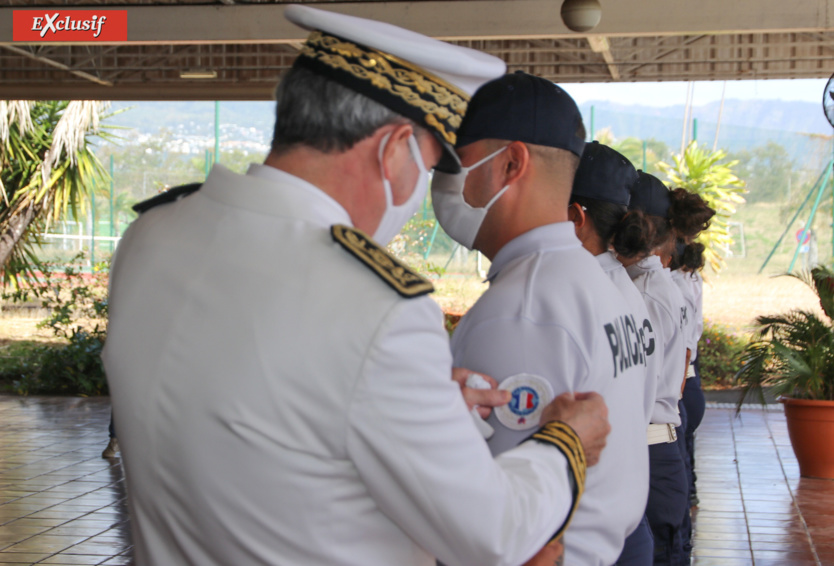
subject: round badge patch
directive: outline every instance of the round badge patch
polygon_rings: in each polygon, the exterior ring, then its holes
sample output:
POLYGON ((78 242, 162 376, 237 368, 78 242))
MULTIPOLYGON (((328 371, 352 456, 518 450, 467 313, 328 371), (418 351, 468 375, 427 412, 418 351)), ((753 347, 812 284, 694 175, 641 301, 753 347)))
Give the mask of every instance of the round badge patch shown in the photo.
POLYGON ((499 385, 497 389, 511 391, 512 397, 508 404, 494 409, 496 417, 500 423, 510 429, 519 431, 534 428, 538 426, 543 408, 553 400, 554 396, 551 384, 542 377, 530 374, 518 374, 503 380, 499 385))

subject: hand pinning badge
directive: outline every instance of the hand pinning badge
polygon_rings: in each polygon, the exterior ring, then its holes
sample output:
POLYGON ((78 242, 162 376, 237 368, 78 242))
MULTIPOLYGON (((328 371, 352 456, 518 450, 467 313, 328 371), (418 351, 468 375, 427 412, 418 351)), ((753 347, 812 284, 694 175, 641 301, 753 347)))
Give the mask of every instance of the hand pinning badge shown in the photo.
POLYGON ((551 384, 542 377, 525 373, 513 375, 502 381, 497 389, 511 392, 511 398, 508 404, 495 408, 494 412, 499 422, 511 430, 521 431, 538 427, 543 409, 554 399, 554 394, 551 384))
MULTIPOLYGON (((479 431, 485 439, 489 439, 494 434, 494 430, 479 414, 476 406, 471 409, 470 412, 479 431)), ((480 375, 472 372, 466 380, 466 387, 473 389, 490 389, 491 385, 480 375)))

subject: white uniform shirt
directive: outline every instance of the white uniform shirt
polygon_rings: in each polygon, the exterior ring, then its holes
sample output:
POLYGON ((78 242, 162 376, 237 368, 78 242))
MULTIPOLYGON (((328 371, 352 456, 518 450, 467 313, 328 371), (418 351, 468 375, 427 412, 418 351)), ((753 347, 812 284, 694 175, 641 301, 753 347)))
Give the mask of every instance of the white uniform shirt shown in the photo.
POLYGON ((692 362, 697 356, 697 348, 703 333, 704 324, 703 305, 703 279, 699 270, 689 275, 688 281, 691 287, 694 298, 693 302, 695 310, 692 317, 694 328, 694 339, 695 349, 692 354, 692 362))
POLYGON ((564 538, 566 564, 610 566, 617 559, 625 539, 640 522, 648 497, 648 456, 644 402, 647 386, 644 349, 637 328, 637 323, 628 303, 577 239, 573 223, 565 222, 536 228, 507 243, 495 257, 488 275, 491 285, 461 321, 451 339, 455 365, 487 373, 513 390, 512 410, 495 410, 488 421, 496 430, 489 442, 493 454, 499 454, 518 444, 535 430, 543 390, 550 387, 555 396, 567 391, 597 391, 607 402, 612 429, 599 464, 587 470, 586 489, 564 538))
POLYGON ((450 375, 451 354, 439 307, 427 296, 403 299, 376 274, 331 239, 330 225, 351 222, 345 210, 322 192, 298 178, 264 166, 255 166, 243 176, 216 165, 200 192, 142 214, 126 232, 112 270, 109 333, 104 355, 128 486, 128 499, 137 564, 433 566, 435 555, 448 565, 518 565, 535 553, 563 523, 572 502, 566 459, 555 447, 531 441, 493 461, 450 375))
POLYGON ((680 427, 680 416, 678 412, 678 403, 686 368, 686 345, 684 331, 685 304, 680 292, 672 280, 670 270, 663 268, 659 256, 653 255, 625 268, 644 299, 651 318, 654 323, 655 336, 660 347, 662 362, 655 403, 651 421, 655 424, 673 424, 680 427))
MULTIPOLYGON (((671 272, 671 277, 683 297, 686 310, 685 327, 686 347, 691 350, 693 356, 697 348, 697 344, 700 336, 696 322, 696 313, 697 311, 695 289, 691 274, 679 269, 671 272)), ((694 361, 694 356, 690 361, 694 361)))
POLYGON ((641 294, 631 280, 625 268, 612 251, 608 251, 596 256, 602 268, 623 296, 634 315, 641 333, 641 337, 646 355, 646 370, 648 385, 645 389, 646 396, 644 406, 646 410, 645 417, 646 426, 650 425, 657 389, 657 383, 661 366, 661 357, 658 352, 659 346, 654 333, 652 322, 645 303, 641 294))

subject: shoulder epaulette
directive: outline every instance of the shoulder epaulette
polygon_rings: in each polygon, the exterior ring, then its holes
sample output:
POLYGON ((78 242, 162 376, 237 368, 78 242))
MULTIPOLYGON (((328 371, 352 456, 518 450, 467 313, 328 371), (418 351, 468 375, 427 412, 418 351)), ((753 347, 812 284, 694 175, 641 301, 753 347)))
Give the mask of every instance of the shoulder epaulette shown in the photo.
POLYGON ((139 214, 143 213, 158 205, 170 203, 185 197, 195 192, 201 188, 202 183, 191 183, 184 185, 173 187, 151 198, 135 204, 132 209, 139 214))
POLYGON ((427 294, 434 290, 432 283, 414 271, 399 260, 361 231, 344 225, 332 225, 331 232, 333 239, 349 252, 370 268, 403 297, 412 298, 427 294))

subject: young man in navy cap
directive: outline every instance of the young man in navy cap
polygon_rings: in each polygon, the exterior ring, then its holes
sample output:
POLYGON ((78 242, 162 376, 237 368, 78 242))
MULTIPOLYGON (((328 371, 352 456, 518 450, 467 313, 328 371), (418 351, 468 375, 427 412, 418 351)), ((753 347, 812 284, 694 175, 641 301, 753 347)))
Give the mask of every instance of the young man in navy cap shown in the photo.
MULTIPOLYGON (((104 356, 123 453, 137 564, 430 566, 436 556, 449 565, 516 565, 535 553, 565 520, 584 485, 585 465, 597 459, 607 428, 602 400, 561 398, 545 408, 542 426, 520 447, 493 461, 451 376, 451 357, 439 307, 426 296, 432 285, 385 252, 384 246, 419 207, 427 188, 428 169, 439 163, 449 171, 459 167, 451 147, 472 90, 505 70, 502 61, 379 23, 294 5, 286 11, 292 21, 314 30, 281 87, 273 148, 264 165, 253 165, 245 176, 216 165, 200 191, 178 190, 142 207, 145 211, 125 234, 112 269, 109 336, 104 356)), ((494 405, 501 394, 486 390, 478 404, 494 405)))
POLYGON ((565 563, 587 566, 611 566, 619 555, 625 538, 639 524, 645 506, 648 472, 646 451, 645 404, 646 357, 635 328, 635 315, 592 255, 582 247, 567 213, 575 173, 584 147, 585 132, 577 106, 567 93, 549 81, 521 72, 486 83, 474 96, 458 134, 457 150, 464 168, 459 174, 435 173, 432 185, 433 206, 441 226, 460 244, 483 252, 492 262, 488 275, 490 287, 460 322, 452 338, 454 364, 492 375, 513 398, 507 405, 495 409, 487 422, 496 430, 488 443, 494 455, 510 450, 538 429, 543 406, 557 394, 589 390, 599 392, 607 401, 612 432, 598 466, 588 470, 586 489, 570 524, 564 522, 556 536, 564 535, 565 563))

